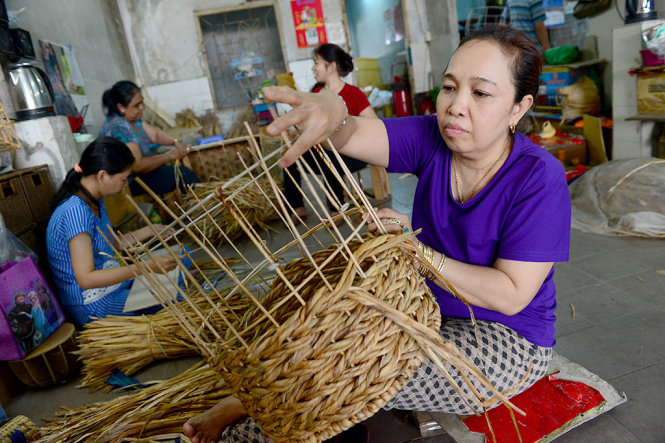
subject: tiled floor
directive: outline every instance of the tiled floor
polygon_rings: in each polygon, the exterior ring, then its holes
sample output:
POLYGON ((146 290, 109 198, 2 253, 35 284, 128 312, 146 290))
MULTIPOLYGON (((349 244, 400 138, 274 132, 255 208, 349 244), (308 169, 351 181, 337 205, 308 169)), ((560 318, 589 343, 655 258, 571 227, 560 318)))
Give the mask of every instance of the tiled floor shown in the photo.
MULTIPOLYGON (((563 435, 557 442, 665 442, 665 436, 665 323, 665 274, 665 251, 665 240, 602 236, 573 231, 571 243, 571 261, 555 265, 559 305, 557 313, 557 352, 603 378, 628 396, 627 402, 563 435)), ((24 414, 39 422, 42 417, 53 417, 59 404, 74 407, 99 400, 98 396, 76 389, 74 381, 54 388, 28 391, 2 405, 9 415, 24 414)), ((417 426, 401 413, 391 411, 380 413, 367 421, 372 442, 398 443, 408 441, 449 442, 451 437, 443 436, 420 439, 417 426)), ((388 204, 400 211, 409 213, 416 178, 391 175, 393 198, 388 204)), ((155 365, 137 376, 143 381, 171 376, 189 366, 193 359, 155 365)))

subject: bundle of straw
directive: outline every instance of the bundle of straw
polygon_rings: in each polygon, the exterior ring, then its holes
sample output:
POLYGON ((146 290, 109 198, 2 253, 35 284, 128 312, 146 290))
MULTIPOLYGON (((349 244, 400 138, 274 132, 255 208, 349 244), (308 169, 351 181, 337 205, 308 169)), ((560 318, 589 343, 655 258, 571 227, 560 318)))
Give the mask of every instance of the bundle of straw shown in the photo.
POLYGON ((54 419, 40 429, 41 438, 38 442, 114 442, 136 438, 147 438, 153 436, 180 432, 184 423, 190 418, 209 409, 230 393, 217 373, 207 365, 199 363, 182 374, 173 378, 106 402, 98 402, 75 409, 64 408, 63 412, 57 413, 61 418, 54 419))
MULTIPOLYGON (((83 365, 82 371, 83 379, 80 387, 86 387, 94 391, 101 390, 108 393, 113 387, 105 383, 115 367, 129 376, 152 362, 162 359, 172 359, 199 354, 198 348, 189 336, 168 311, 163 310, 154 314, 135 317, 111 316, 94 321, 86 325, 77 338, 79 347, 77 353, 83 365)), ((236 295, 220 307, 229 317, 239 319, 251 302, 236 295)), ((200 307, 204 307, 203 297, 197 296, 192 299, 200 307)), ((183 310, 191 312, 193 308, 187 303, 181 302, 183 310)))

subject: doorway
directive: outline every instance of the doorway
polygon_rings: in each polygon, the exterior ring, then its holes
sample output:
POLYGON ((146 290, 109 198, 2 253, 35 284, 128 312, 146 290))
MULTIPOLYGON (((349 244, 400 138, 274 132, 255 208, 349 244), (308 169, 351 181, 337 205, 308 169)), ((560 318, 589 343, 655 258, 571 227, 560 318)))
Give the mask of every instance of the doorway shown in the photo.
POLYGON ((408 80, 407 38, 405 28, 405 23, 401 0, 344 0, 351 48, 355 65, 362 69, 364 59, 376 59, 381 83, 373 86, 386 87, 395 82, 395 77, 400 77, 399 81, 408 80))

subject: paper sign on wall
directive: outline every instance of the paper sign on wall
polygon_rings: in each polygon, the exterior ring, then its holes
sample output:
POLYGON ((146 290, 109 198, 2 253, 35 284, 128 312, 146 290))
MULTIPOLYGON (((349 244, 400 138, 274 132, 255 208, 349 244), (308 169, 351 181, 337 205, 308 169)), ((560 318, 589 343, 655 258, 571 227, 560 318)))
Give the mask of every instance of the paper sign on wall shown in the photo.
POLYGON ((295 27, 297 40, 299 48, 313 46, 319 46, 320 44, 327 43, 327 39, 322 7, 320 0, 292 0, 291 5, 295 27))

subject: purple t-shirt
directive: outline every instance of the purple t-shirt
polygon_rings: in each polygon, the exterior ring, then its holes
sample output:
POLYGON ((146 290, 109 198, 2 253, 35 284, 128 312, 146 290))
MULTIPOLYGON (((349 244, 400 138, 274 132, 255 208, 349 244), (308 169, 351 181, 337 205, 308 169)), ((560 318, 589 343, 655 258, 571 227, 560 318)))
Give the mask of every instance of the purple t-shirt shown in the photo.
MULTIPOLYGON (((554 262, 567 261, 569 254, 571 202, 563 168, 557 159, 520 133, 515 134, 513 149, 506 161, 487 185, 467 202, 458 203, 452 195, 450 171, 451 153, 439 131, 436 115, 383 119, 389 139, 389 172, 411 172, 419 178, 413 205, 412 225, 415 230, 423 228, 418 240, 451 258, 465 263, 491 267, 498 258, 521 261, 542 262, 554 262)), ((556 291, 551 270, 533 300, 518 314, 510 316, 489 309, 473 306, 475 318, 499 322, 511 328, 536 345, 546 347, 554 346, 556 291)), ((446 291, 428 281, 444 317, 470 318, 467 306, 446 291)))

